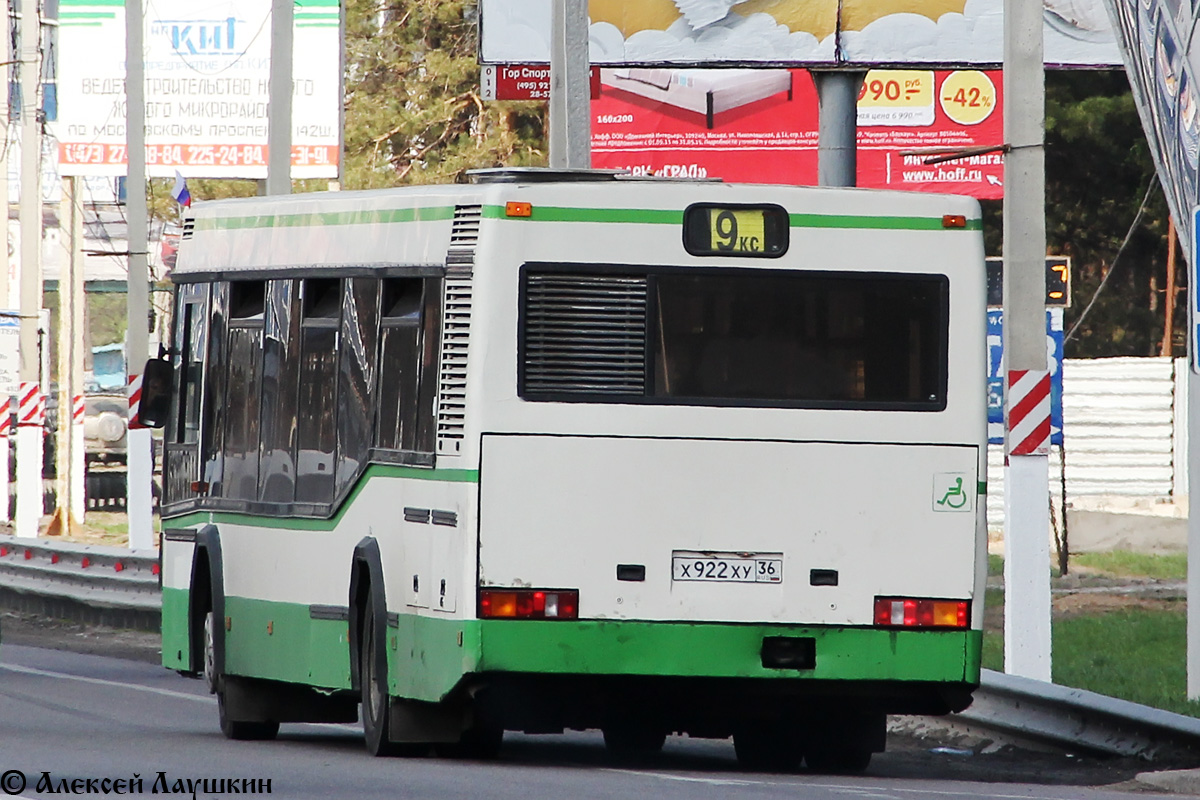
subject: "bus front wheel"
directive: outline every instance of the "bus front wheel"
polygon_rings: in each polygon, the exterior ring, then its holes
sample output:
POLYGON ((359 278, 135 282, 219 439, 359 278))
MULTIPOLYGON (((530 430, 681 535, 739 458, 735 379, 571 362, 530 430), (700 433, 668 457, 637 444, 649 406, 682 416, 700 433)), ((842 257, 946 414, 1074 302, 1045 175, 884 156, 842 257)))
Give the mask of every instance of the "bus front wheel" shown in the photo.
POLYGON ((204 678, 209 691, 217 695, 219 723, 222 733, 231 740, 273 740, 279 732, 279 722, 271 720, 261 720, 251 721, 232 719, 228 692, 231 684, 238 679, 219 675, 215 665, 214 624, 213 612, 208 611, 204 621, 204 645, 203 660, 204 678))

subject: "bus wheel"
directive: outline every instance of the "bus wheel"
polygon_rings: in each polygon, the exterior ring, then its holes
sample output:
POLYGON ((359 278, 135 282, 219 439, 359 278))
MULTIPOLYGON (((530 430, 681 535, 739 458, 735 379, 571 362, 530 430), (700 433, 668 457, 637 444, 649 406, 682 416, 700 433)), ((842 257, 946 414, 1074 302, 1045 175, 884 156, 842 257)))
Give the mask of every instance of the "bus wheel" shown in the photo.
POLYGON ((606 749, 613 756, 624 757, 655 754, 662 750, 666 737, 666 732, 659 729, 634 723, 619 723, 604 727, 602 731, 606 749))
POLYGON ((205 616, 203 632, 204 636, 203 671, 205 682, 210 692, 217 694, 219 722, 222 733, 228 738, 234 740, 268 740, 276 738, 279 728, 279 723, 275 721, 248 721, 234 720, 230 718, 225 685, 236 678, 218 676, 215 663, 214 628, 213 612, 209 611, 205 616))
POLYGON ((399 754, 399 748, 390 741, 388 728, 390 705, 387 689, 387 675, 378 666, 379 661, 386 663, 382 642, 377 641, 376 628, 376 610, 368 603, 363 619, 360 658, 362 701, 362 716, 366 746, 369 753, 375 756, 389 756, 399 754))
POLYGON ((213 624, 213 614, 210 610, 205 616, 203 630, 203 675, 210 694, 215 694, 218 689, 218 683, 215 662, 215 654, 213 624))
POLYGON ((762 722, 759 726, 736 731, 733 737, 735 752, 739 766, 747 770, 769 772, 789 772, 798 769, 804 754, 797 733, 781 723, 771 724, 762 722))
POLYGON ((868 748, 853 742, 832 742, 811 746, 805 757, 806 766, 813 772, 832 774, 854 774, 863 772, 868 768, 873 754, 868 748))
POLYGON ((458 743, 441 743, 435 745, 435 750, 440 757, 476 760, 491 760, 496 758, 499 754, 503 739, 503 728, 480 725, 476 725, 464 731, 458 743))

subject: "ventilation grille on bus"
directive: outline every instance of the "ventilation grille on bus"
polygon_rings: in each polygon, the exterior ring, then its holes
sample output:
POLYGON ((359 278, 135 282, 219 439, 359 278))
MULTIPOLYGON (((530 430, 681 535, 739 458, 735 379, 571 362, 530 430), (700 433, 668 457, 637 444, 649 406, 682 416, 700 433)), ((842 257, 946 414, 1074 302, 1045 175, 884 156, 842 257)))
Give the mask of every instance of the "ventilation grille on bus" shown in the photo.
POLYGON ((647 281, 645 277, 569 274, 541 274, 527 273, 525 298, 523 384, 525 394, 571 394, 644 395, 646 380, 646 333, 647 281))
POLYGON ((473 270, 475 251, 478 240, 482 205, 462 205, 456 206, 447 258, 447 272, 465 271, 469 274, 473 270))
POLYGON ((186 217, 183 222, 183 227, 181 239, 186 240, 193 237, 195 225, 195 221, 193 217, 186 217))
POLYGON ((449 455, 460 453, 465 427, 467 360, 470 331, 472 296, 471 277, 482 209, 480 205, 456 206, 446 263, 447 267, 443 313, 443 330, 440 366, 437 424, 437 452, 449 455))

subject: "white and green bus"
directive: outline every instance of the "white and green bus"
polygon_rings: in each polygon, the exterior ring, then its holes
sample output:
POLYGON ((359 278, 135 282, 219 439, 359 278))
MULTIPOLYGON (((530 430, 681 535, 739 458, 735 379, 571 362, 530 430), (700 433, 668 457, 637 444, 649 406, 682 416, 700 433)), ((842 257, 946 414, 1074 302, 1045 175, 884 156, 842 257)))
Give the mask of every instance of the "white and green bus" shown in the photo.
POLYGON ((164 424, 162 655, 165 667, 205 678, 219 700, 221 728, 231 738, 272 738, 283 721, 355 722, 360 713, 371 753, 423 750, 492 756, 505 732, 599 728, 614 752, 655 751, 669 734, 731 739, 747 767, 861 770, 884 746, 886 713, 941 714, 966 707, 979 678, 985 559, 985 276, 979 205, 967 197, 635 179, 597 171, 490 170, 461 185, 204 202, 192 208, 178 253, 173 341, 166 359, 147 367, 147 410, 158 378, 174 384, 164 424))

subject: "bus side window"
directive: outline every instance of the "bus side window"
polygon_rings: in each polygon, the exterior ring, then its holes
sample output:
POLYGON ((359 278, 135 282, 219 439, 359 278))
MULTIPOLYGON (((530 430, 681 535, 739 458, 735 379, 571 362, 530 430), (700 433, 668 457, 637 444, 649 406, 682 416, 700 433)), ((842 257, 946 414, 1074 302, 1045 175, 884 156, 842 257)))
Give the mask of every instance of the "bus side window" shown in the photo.
POLYGON ((228 372, 226 401, 226 432, 224 444, 224 497, 242 500, 258 500, 258 484, 262 347, 266 285, 264 281, 236 281, 231 283, 228 344, 228 372))
POLYGON ((377 347, 379 338, 379 279, 360 277, 347 279, 343 303, 341 328, 339 393, 337 429, 337 493, 339 497, 352 486, 369 458, 371 445, 376 374, 377 347))
POLYGON ((428 320, 427 297, 435 279, 412 278, 388 278, 383 281, 381 337, 379 364, 379 405, 376 444, 380 449, 413 451, 417 450, 432 451, 432 440, 426 446, 420 433, 422 366, 428 360, 423 352, 424 334, 428 320))
POLYGON ((341 281, 336 279, 307 279, 302 282, 301 299, 302 312, 299 387, 297 411, 296 502, 310 504, 330 504, 334 497, 334 452, 336 437, 336 409, 338 378, 337 352, 341 302, 341 281))
POLYGON ((225 404, 225 387, 227 355, 226 345, 227 337, 226 321, 229 299, 229 283, 223 282, 212 285, 207 364, 213 365, 205 381, 200 430, 202 439, 201 446, 202 481, 207 485, 207 496, 212 497, 221 497, 223 489, 223 443, 225 404))
POLYGON ((263 357, 259 499, 266 502, 290 504, 295 501, 297 417, 297 397, 299 389, 300 347, 299 282, 294 280, 273 280, 268 283, 263 339, 263 357))

